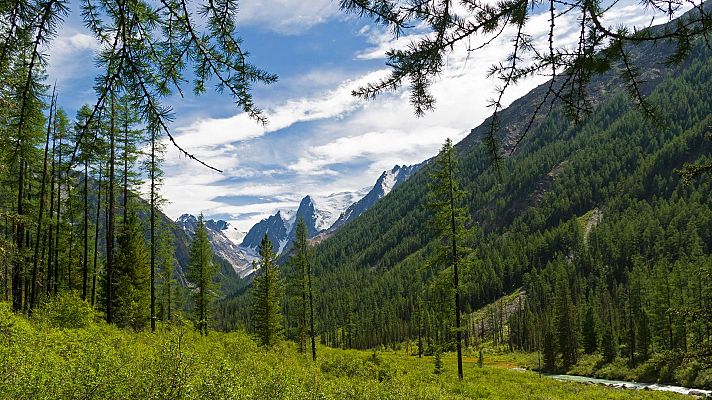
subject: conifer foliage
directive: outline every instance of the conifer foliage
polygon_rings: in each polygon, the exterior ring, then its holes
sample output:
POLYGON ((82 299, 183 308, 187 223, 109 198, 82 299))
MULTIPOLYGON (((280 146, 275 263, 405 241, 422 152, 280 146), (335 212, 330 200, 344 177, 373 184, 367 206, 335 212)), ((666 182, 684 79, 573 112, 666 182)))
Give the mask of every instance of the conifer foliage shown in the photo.
POLYGON ((452 268, 456 343, 458 363, 458 373, 459 379, 463 379, 462 356, 462 339, 460 285, 460 269, 467 250, 463 244, 466 239, 465 224, 467 220, 467 211, 462 205, 465 194, 459 187, 457 180, 457 156, 451 140, 448 138, 442 148, 436 160, 436 167, 433 173, 430 188, 430 206, 434 212, 434 224, 439 234, 438 246, 434 263, 452 268))
POLYGON ((130 327, 136 330, 140 330, 146 327, 149 321, 150 315, 149 303, 150 299, 150 274, 148 252, 144 238, 144 229, 134 208, 130 207, 127 215, 127 219, 123 224, 117 242, 117 249, 113 279, 114 294, 112 298, 114 313, 114 321, 118 326, 130 327))
POLYGON ((213 280, 217 271, 217 267, 213 260, 213 251, 208 238, 206 229, 203 220, 203 215, 201 214, 198 219, 198 223, 190 249, 190 264, 188 269, 186 278, 192 287, 192 294, 194 305, 194 318, 197 330, 204 335, 208 335, 208 323, 210 318, 211 308, 211 304, 215 297, 215 293, 213 280))
POLYGON ((256 338, 261 345, 268 348, 274 346, 280 339, 282 332, 282 319, 280 302, 282 295, 282 288, 279 276, 279 270, 276 261, 276 255, 273 250, 272 244, 266 234, 261 241, 259 252, 261 258, 259 263, 261 270, 260 275, 255 278, 253 292, 254 300, 253 307, 254 329, 256 338))

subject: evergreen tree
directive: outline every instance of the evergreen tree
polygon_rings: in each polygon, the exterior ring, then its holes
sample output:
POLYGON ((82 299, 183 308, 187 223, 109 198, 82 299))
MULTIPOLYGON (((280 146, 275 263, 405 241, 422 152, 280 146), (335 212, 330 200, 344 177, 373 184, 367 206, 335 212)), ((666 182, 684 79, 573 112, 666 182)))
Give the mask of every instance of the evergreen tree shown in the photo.
POLYGON ((463 377, 462 357, 461 300, 460 296, 459 271, 467 249, 463 245, 466 233, 464 226, 467 220, 467 210, 461 205, 466 194, 459 187, 457 179, 457 160, 456 153, 451 140, 447 139, 436 160, 436 168, 431 178, 432 182, 430 186, 430 205, 434 212, 434 223, 439 235, 439 246, 436 258, 436 263, 447 265, 452 268, 454 301, 455 327, 458 369, 458 376, 461 381, 463 377))
POLYGON ((150 316, 149 309, 149 275, 148 254, 144 237, 144 229, 135 210, 130 206, 126 221, 122 226, 117 242, 117 252, 115 266, 115 296, 113 297, 114 321, 118 326, 129 327, 138 330, 145 328, 149 321, 150 316))
POLYGON ((215 296, 213 286, 213 281, 218 268, 213 261, 213 253, 203 221, 203 215, 201 214, 198 219, 198 224, 190 248, 190 262, 186 277, 193 287, 194 313, 196 320, 196 327, 201 334, 207 336, 208 332, 208 325, 211 309, 211 303, 215 296))
POLYGON ((605 362, 610 362, 614 360, 616 356, 616 352, 613 334, 611 327, 603 327, 603 333, 601 339, 601 351, 603 358, 605 362))
POLYGON ((547 328, 544 333, 543 336, 542 352, 544 365, 544 369, 550 371, 556 369, 556 359, 557 353, 556 340, 556 336, 551 328, 547 328))
POLYGON ((276 256, 272 248, 272 244, 266 234, 261 241, 259 252, 261 258, 259 263, 261 271, 254 281, 254 297, 253 314, 256 336, 261 346, 269 348, 275 345, 278 341, 281 335, 282 326, 281 321, 282 317, 280 313, 281 311, 280 300, 282 295, 281 290, 281 283, 279 277, 279 271, 276 262, 276 256))
POLYGON ((173 237, 168 227, 161 223, 159 231, 156 255, 156 260, 159 272, 160 288, 160 295, 159 316, 162 320, 171 322, 173 317, 173 313, 176 309, 175 294, 174 295, 176 282, 175 277, 175 266, 177 262, 175 255, 175 249, 173 243, 173 237))
POLYGON ((596 352, 597 348, 597 337, 596 328, 593 311, 592 307, 588 306, 586 310, 582 327, 583 341, 583 346, 585 354, 592 354, 596 352))
POLYGON ((440 345, 436 345, 433 351, 434 360, 433 358, 434 366, 434 373, 437 374, 441 374, 443 370, 442 352, 442 348, 440 345))
POLYGON ((306 351, 306 341, 309 334, 308 321, 308 314, 310 310, 308 299, 308 279, 307 275, 308 263, 308 248, 306 224, 301 217, 297 224, 295 237, 293 261, 294 266, 298 273, 296 281, 296 285, 298 289, 298 295, 299 301, 297 309, 298 318, 297 319, 297 337, 298 351, 302 353, 306 351))
POLYGON ((565 271, 562 267, 559 271, 556 282, 556 290, 554 304, 554 312, 558 349, 561 353, 564 367, 567 368, 575 364, 577 360, 577 348, 578 350, 577 331, 575 321, 574 306, 571 298, 568 278, 565 271))

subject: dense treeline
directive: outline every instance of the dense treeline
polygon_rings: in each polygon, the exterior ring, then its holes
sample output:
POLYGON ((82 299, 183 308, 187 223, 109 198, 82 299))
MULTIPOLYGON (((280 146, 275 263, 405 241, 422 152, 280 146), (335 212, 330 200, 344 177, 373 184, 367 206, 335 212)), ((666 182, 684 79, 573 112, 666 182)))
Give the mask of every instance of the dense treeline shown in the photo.
MULTIPOLYGON (((212 284, 216 274, 212 250, 201 255, 202 267, 208 271, 203 282, 191 274, 198 256, 194 256, 185 271, 177 262, 171 223, 158 209, 163 202, 159 194, 162 172, 159 168, 164 146, 141 124, 128 96, 118 97, 97 117, 90 121, 90 107, 83 106, 72 121, 59 105, 61 101, 57 93, 49 94, 47 86, 42 86, 32 107, 33 122, 18 130, 13 112, 17 103, 11 91, 2 93, 3 113, 0 123, 0 182, 0 201, 2 213, 0 235, 2 258, 0 297, 12 303, 14 311, 29 314, 47 300, 66 292, 75 292, 111 322, 138 330, 155 326, 156 319, 169 320, 178 311, 193 315, 193 309, 205 301, 193 301, 186 286, 212 284), (79 141, 82 132, 91 131, 91 140, 79 141), (147 193, 140 193, 145 182, 149 188, 147 193)), ((207 304, 195 312, 202 328, 212 314, 206 316, 207 304)), ((234 274, 232 267, 221 264, 221 275, 234 274)), ((234 286, 230 279, 221 279, 225 291, 234 286)))
MULTIPOLYGON (((468 193, 466 201, 472 222, 466 245, 476 250, 464 261, 461 284, 464 342, 470 346, 488 341, 530 351, 547 350, 556 359, 548 359, 551 368, 574 365, 582 352, 606 352, 606 362, 621 356, 633 366, 653 357, 665 357, 669 368, 651 379, 681 380, 671 372, 681 363, 700 362, 697 371, 709 365, 711 291, 710 258, 712 251, 712 208, 709 179, 697 177, 684 184, 677 170, 690 161, 709 162, 712 143, 705 138, 712 123, 712 70, 708 48, 696 46, 690 58, 655 86, 647 100, 659 110, 663 126, 640 113, 620 90, 613 90, 590 117, 576 125, 555 110, 537 125, 522 149, 496 169, 489 161, 483 145, 459 146, 461 187, 468 193), (492 307, 486 319, 473 311, 519 288, 524 292, 515 303, 492 307)), ((377 205, 316 248, 315 314, 321 342, 336 347, 365 348, 421 344, 421 351, 432 352, 437 342, 454 351, 456 333, 451 292, 443 282, 453 277, 446 265, 431 262, 436 249, 430 209, 425 206, 432 162, 377 205)), ((222 306, 221 318, 246 321, 250 318, 241 305, 247 300, 240 297, 222 306)), ((287 333, 296 332, 297 320, 286 318, 287 333)), ((289 262, 283 273, 291 275, 289 262)))

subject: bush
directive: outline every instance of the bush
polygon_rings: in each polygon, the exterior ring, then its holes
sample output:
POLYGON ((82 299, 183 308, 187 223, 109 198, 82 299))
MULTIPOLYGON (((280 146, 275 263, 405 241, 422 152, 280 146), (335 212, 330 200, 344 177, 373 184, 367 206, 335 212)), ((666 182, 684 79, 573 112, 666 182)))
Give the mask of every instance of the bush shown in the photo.
POLYGON ((363 363, 359 358, 354 356, 348 352, 332 355, 322 361, 320 368, 322 372, 338 376, 354 377, 360 375, 363 363))
POLYGON ((696 380, 702 367, 700 363, 694 361, 689 363, 684 364, 675 370, 674 374, 675 380, 684 386, 690 387, 695 385, 696 380))
POLYGON ((712 389, 712 368, 707 368, 700 371, 699 372, 695 380, 694 385, 696 387, 707 389, 712 389))
POLYGON ((42 323, 55 327, 61 328, 78 329, 87 327, 97 319, 97 314, 87 302, 80 299, 76 293, 71 292, 60 294, 41 306, 33 316, 42 323))
POLYGON ((13 313, 11 309, 11 303, 7 302, 0 302, 0 340, 11 340, 15 337, 22 337, 24 333, 32 329, 27 320, 13 313))

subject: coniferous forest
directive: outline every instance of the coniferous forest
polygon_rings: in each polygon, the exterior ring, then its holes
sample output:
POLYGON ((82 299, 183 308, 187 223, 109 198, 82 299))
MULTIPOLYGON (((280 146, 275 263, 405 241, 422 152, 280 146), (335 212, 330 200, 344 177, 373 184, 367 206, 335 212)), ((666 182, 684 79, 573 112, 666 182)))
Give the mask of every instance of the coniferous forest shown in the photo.
POLYGON ((243 275, 216 246, 213 222, 201 213, 189 230, 166 216, 171 199, 163 196, 166 160, 172 151, 195 170, 236 175, 182 145, 173 106, 192 91, 195 99, 216 87, 250 123, 269 127, 270 110, 263 111, 252 96, 278 76, 255 65, 238 32, 241 1, 98 1, 16 0, 0 4, 0 399, 154 399, 330 398, 341 399, 685 398, 684 394, 649 390, 675 384, 687 395, 712 396, 712 60, 710 3, 647 0, 644 5, 676 17, 663 25, 641 29, 609 28, 604 18, 612 5, 598 0, 576 2, 512 0, 492 4, 475 1, 340 1, 336 6, 342 16, 374 24, 396 38, 422 28, 408 49, 387 52, 389 76, 352 90, 351 95, 367 102, 391 90, 404 95, 416 116, 425 118, 435 107, 434 81, 447 70, 448 58, 462 40, 511 34, 512 53, 481 78, 499 80, 484 121, 455 143, 449 138, 425 160, 416 172, 343 227, 312 234, 303 215, 293 216, 294 238, 276 244, 266 231, 245 265, 252 272, 243 275), (92 101, 75 109, 49 70, 53 46, 66 20, 79 17, 95 44, 92 101), (568 13, 577 15, 577 47, 558 46, 554 27, 568 13), (507 105, 504 92, 522 79, 545 76, 547 81, 507 105), (567 382, 572 376, 642 383, 646 391, 567 382), (549 17, 541 51, 524 30, 536 14, 549 17))

